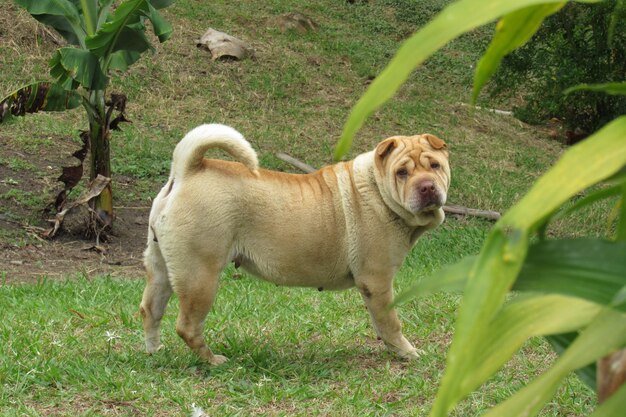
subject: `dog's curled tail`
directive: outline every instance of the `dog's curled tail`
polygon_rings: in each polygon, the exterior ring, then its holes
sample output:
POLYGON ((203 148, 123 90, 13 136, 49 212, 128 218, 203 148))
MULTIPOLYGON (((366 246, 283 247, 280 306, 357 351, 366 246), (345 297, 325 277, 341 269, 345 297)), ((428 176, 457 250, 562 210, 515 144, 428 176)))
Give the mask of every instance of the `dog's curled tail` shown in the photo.
POLYGON ((236 130, 228 126, 219 124, 205 124, 199 126, 188 132, 182 140, 177 145, 173 153, 172 172, 175 178, 182 179, 188 174, 195 171, 201 167, 203 158, 206 151, 210 148, 218 148, 224 150, 249 168, 255 175, 259 167, 256 153, 247 140, 236 130))

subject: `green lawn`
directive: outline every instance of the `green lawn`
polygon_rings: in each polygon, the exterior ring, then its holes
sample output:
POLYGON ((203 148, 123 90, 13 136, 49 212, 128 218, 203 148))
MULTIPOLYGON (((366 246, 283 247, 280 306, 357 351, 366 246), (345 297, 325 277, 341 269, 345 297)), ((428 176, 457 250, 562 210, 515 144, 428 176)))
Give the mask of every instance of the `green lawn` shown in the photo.
MULTIPOLYGON (((173 299, 162 324, 165 349, 150 357, 143 353, 141 318, 137 313, 143 282, 79 273, 79 267, 64 280, 52 281, 43 276, 37 284, 15 284, 0 272, 0 416, 189 416, 194 402, 211 415, 427 415, 445 364, 445 353, 451 338, 458 297, 436 295, 400 308, 405 335, 425 352, 416 363, 402 362, 385 352, 370 326, 361 298, 356 291, 334 293, 305 289, 281 288, 247 277, 236 279, 226 270, 214 310, 207 319, 206 335, 214 351, 231 358, 225 366, 213 369, 200 362, 174 333, 177 300, 173 299)), ((332 149, 350 109, 393 54, 399 42, 446 4, 446 0, 320 1, 221 1, 179 0, 164 13, 176 30, 171 40, 157 48, 156 55, 144 57, 128 74, 115 77, 113 90, 128 94, 128 117, 134 122, 113 135, 113 181, 122 176, 131 186, 114 188, 116 204, 149 204, 167 176, 173 145, 190 129, 204 122, 226 123, 238 129, 253 143, 265 168, 294 171, 274 155, 284 151, 317 167, 331 162, 332 149), (209 54, 195 48, 195 42, 209 26, 251 42, 258 58, 240 62, 211 62, 209 54), (302 35, 280 32, 272 23, 272 17, 296 9, 318 22, 319 31, 302 35)), ((450 146, 453 177, 449 201, 463 206, 503 211, 516 202, 564 150, 543 131, 523 124, 512 118, 470 109, 458 103, 469 99, 473 66, 486 45, 491 28, 484 28, 455 40, 416 71, 397 97, 370 118, 355 140, 352 157, 391 135, 430 132, 444 138, 450 146)), ((58 173, 32 156, 52 154, 60 148, 73 151, 85 122, 79 110, 63 114, 39 114, 0 125, 0 145, 16 151, 0 159, 0 168, 8 175, 0 185, 2 217, 35 225, 39 216, 23 216, 25 209, 36 213, 45 203, 58 173), (42 190, 37 192, 18 173, 34 178, 42 190)), ((36 35, 36 23, 8 0, 1 0, 0 92, 8 92, 46 75, 46 61, 57 46, 36 35)), ((420 240, 397 277, 397 290, 468 254, 477 253, 492 223, 482 220, 449 218, 446 223, 420 240)), ((527 343, 510 365, 460 406, 457 416, 475 416, 508 396, 550 365, 555 357, 548 345, 539 339, 527 343)), ((585 416, 594 408, 595 394, 572 376, 543 413, 547 416, 585 416)), ((602 234, 604 206, 560 222, 551 235, 602 234)), ((0 229, 0 243, 30 242, 29 234, 0 229)))
MULTIPOLYGON (((214 351, 231 358, 224 367, 212 368, 199 361, 175 334, 176 300, 172 302, 162 324, 165 348, 153 356, 143 353, 141 319, 137 311, 143 284, 138 281, 76 275, 63 282, 45 281, 32 285, 6 285, 0 288, 0 311, 4 311, 0 331, 3 353, 0 357, 0 414, 4 416, 41 415, 87 415, 154 416, 189 415, 193 402, 211 415, 426 415, 442 371, 458 299, 451 296, 433 296, 400 308, 406 335, 425 352, 417 362, 402 362, 386 352, 369 325, 369 318, 357 291, 322 292, 312 289, 283 288, 247 277, 233 279, 231 269, 224 274, 214 311, 208 316, 206 334, 214 351)), ((457 416, 473 416, 502 400, 551 363, 555 357, 545 342, 534 340, 527 344, 511 364, 458 409, 457 416)), ((405 288, 416 278, 464 253, 474 251, 483 236, 480 226, 469 224, 464 227, 450 226, 420 244, 399 275, 398 288, 405 288)), ((590 412, 593 394, 572 376, 543 415, 550 416, 584 416, 590 412)))
MULTIPOLYGON (((233 268, 225 271, 215 307, 207 320, 206 335, 213 350, 230 358, 226 365, 214 369, 201 362, 174 333, 177 300, 173 298, 162 324, 164 348, 152 357, 143 352, 141 317, 137 311, 143 287, 142 281, 76 274, 61 282, 41 280, 38 284, 1 286, 0 309, 4 314, 0 326, 0 343, 3 348, 0 358, 0 416, 77 416, 156 416, 190 415, 192 404, 200 405, 208 415, 426 415, 441 376, 458 300, 455 296, 435 295, 399 308, 406 335, 425 353, 415 362, 402 362, 384 350, 382 342, 376 340, 359 294, 355 291, 333 292, 280 287, 248 277, 233 278, 233 268)), ((480 221, 451 221, 419 243, 398 275, 397 287, 400 291, 422 276, 479 248, 487 226, 480 221)), ((545 342, 537 338, 527 343, 513 361, 482 389, 463 402, 455 416, 475 416, 505 398, 550 365, 556 357, 545 342)), ((594 394, 572 375, 543 414, 547 416, 585 416, 591 412, 594 394)))

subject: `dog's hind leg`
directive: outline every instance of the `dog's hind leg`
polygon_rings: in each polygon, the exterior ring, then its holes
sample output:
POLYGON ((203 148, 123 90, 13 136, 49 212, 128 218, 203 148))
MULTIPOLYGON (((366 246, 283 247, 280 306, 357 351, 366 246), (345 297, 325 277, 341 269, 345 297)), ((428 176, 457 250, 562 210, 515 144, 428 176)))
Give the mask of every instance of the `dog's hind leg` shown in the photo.
MULTIPOLYGON (((147 273, 147 279, 140 307, 140 311, 143 318, 144 333, 146 349, 148 353, 153 353, 162 347, 160 340, 160 324, 168 302, 172 293, 172 288, 169 281, 168 272, 165 261, 158 246, 158 242, 150 240, 144 255, 144 262, 147 273)), ((148 233, 152 234, 152 230, 148 233)))
POLYGON ((221 269, 212 267, 206 265, 186 265, 183 274, 188 276, 177 274, 174 278, 175 287, 180 305, 176 328, 177 333, 194 352, 211 365, 218 365, 227 361, 226 357, 214 354, 205 343, 203 334, 205 318, 213 303, 218 286, 218 280, 221 269))

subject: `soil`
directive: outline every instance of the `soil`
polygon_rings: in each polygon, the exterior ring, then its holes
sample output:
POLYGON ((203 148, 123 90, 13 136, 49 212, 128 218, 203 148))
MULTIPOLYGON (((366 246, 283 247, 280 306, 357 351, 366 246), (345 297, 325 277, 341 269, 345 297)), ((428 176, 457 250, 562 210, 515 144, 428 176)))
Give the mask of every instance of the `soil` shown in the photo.
MULTIPOLYGON (((149 208, 139 210, 129 209, 118 209, 114 229, 107 242, 96 244, 95 240, 84 239, 79 235, 67 232, 52 240, 34 239, 38 242, 21 245, 9 242, 0 242, 0 270, 4 272, 4 281, 9 283, 22 282, 34 282, 44 279, 61 279, 74 277, 78 274, 83 274, 89 277, 102 274, 130 278, 143 278, 142 253, 145 246, 145 239, 149 208)), ((22 227, 14 223, 0 219, 0 227, 22 227)), ((33 237, 41 231, 32 226, 25 226, 33 237)))
MULTIPOLYGON (((77 273, 92 276, 103 274, 132 278, 143 278, 142 256, 147 232, 149 205, 145 200, 140 202, 124 202, 122 207, 115 207, 115 220, 113 229, 105 239, 85 238, 82 233, 87 215, 86 208, 78 207, 67 215, 59 234, 53 239, 41 238, 43 232, 51 227, 49 220, 54 217, 54 213, 46 213, 42 210, 47 204, 53 202, 56 194, 63 188, 61 183, 56 181, 62 165, 75 165, 77 160, 71 161, 71 153, 79 146, 70 138, 54 138, 55 147, 41 147, 27 151, 16 146, 11 137, 0 132, 0 161, 17 160, 29 162, 33 168, 13 167, 9 164, 0 164, 0 254, 0 280, 6 283, 25 282, 35 282, 42 279, 61 279, 75 277, 77 273), (6 196, 13 190, 19 190, 20 195, 32 195, 40 198, 36 203, 25 201, 17 196, 6 196)), ((114 175, 113 188, 122 194, 134 188, 134 178, 114 175)), ((79 193, 73 192, 74 199, 79 193)))

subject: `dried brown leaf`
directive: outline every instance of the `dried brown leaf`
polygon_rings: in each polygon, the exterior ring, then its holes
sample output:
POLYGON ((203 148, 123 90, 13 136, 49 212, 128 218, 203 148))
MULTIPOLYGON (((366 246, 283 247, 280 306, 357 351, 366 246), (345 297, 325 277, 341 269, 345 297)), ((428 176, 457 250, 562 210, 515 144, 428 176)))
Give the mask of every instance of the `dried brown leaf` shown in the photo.
POLYGON ((100 194, 106 187, 110 183, 111 179, 102 175, 98 175, 89 185, 87 190, 75 201, 68 205, 56 214, 54 219, 50 220, 53 224, 53 227, 43 233, 43 237, 50 238, 54 237, 60 228, 67 213, 76 207, 83 205, 87 205, 89 201, 100 194))

